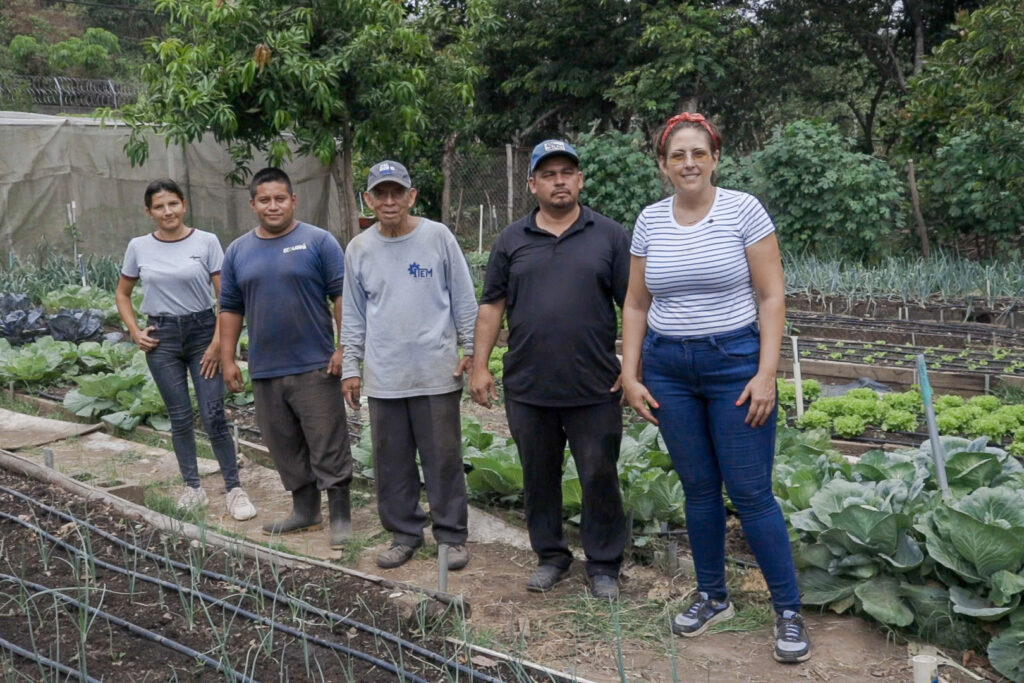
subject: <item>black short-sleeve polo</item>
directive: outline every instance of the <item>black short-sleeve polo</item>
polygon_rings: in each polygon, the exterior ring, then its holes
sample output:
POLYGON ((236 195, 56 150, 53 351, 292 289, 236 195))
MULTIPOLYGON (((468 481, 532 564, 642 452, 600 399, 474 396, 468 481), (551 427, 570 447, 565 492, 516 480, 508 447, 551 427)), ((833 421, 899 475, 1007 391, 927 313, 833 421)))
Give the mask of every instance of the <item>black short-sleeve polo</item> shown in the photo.
POLYGON ((481 303, 505 300, 509 331, 509 348, 504 358, 503 386, 507 398, 539 406, 570 406, 589 405, 619 398, 620 393, 610 391, 621 369, 614 352, 616 333, 615 303, 622 307, 628 282, 629 260, 629 240, 626 231, 617 223, 583 205, 578 220, 558 237, 536 226, 536 210, 505 228, 492 246, 481 303))

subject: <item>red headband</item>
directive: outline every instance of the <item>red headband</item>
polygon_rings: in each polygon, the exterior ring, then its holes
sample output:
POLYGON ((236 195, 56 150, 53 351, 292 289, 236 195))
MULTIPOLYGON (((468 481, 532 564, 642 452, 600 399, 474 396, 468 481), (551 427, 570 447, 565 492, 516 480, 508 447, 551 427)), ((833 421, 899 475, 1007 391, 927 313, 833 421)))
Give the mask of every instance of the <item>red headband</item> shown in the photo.
POLYGON ((710 135, 714 148, 712 151, 717 151, 721 146, 721 142, 719 137, 702 115, 698 113, 683 112, 672 117, 666 122, 664 131, 661 136, 660 145, 664 146, 669 135, 675 126, 683 122, 691 122, 700 124, 710 135))

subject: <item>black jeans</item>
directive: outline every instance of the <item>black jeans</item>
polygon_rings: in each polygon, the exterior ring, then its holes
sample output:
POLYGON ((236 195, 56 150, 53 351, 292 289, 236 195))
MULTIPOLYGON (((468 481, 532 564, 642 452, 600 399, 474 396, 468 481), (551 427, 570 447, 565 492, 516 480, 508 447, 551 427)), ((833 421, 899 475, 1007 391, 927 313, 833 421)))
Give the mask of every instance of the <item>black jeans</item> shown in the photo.
POLYGON ((576 465, 582 490, 581 540, 587 559, 587 575, 618 575, 628 535, 618 478, 617 465, 622 433, 622 409, 617 401, 575 407, 557 408, 532 405, 506 399, 506 409, 510 431, 518 448, 523 467, 525 513, 532 546, 541 563, 568 568, 573 558, 563 535, 561 484, 565 448, 567 440, 576 465))
POLYGON ((378 510, 383 527, 392 532, 396 542, 413 547, 422 545, 427 516, 419 503, 421 483, 415 457, 418 450, 422 466, 434 537, 440 543, 462 546, 467 540, 468 502, 461 450, 460 390, 444 394, 391 399, 368 398, 375 477, 378 497, 378 510))
POLYGON ((211 310, 201 312, 179 316, 148 316, 147 325, 156 327, 150 335, 159 340, 158 346, 146 354, 146 361, 166 406, 172 429, 172 443, 182 477, 186 485, 195 488, 200 486, 193 424, 194 416, 188 388, 188 375, 191 375, 201 419, 221 469, 226 489, 230 490, 240 485, 235 450, 224 412, 224 382, 220 373, 208 380, 201 375, 201 359, 212 340, 216 322, 215 313, 211 310))

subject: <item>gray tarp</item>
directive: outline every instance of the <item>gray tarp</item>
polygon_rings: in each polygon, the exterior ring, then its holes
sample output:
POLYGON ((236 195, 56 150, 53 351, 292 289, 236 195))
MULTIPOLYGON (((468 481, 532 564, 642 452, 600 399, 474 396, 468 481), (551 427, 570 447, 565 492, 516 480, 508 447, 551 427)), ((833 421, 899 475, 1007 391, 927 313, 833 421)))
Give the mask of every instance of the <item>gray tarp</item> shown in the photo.
MULTIPOLYGON (((233 166, 228 152, 211 138, 183 147, 168 147, 161 138, 151 135, 148 160, 140 167, 132 167, 123 150, 129 134, 124 126, 104 125, 93 119, 0 111, 0 253, 6 263, 8 253, 24 256, 36 250, 42 240, 70 255, 72 248, 67 230, 67 202, 76 201, 81 253, 120 256, 130 238, 153 230, 153 223, 144 212, 143 197, 145 186, 156 177, 171 177, 184 188, 190 207, 187 224, 216 233, 224 246, 255 224, 245 187, 234 187, 223 177, 233 166)), ((314 159, 300 158, 283 166, 293 180, 298 198, 297 218, 325 228, 338 236, 340 225, 336 187, 327 168, 314 159)), ((251 169, 257 170, 265 159, 258 159, 251 169)))

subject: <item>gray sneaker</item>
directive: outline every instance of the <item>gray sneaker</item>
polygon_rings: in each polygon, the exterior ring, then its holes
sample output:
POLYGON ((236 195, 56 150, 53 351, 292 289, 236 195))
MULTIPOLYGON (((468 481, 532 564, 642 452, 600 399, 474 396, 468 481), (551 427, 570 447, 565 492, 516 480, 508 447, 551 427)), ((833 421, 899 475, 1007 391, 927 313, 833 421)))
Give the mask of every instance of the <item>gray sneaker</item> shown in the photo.
POLYGON ((795 663, 804 661, 810 658, 810 643, 803 617, 800 613, 789 610, 785 610, 781 615, 777 615, 774 629, 775 641, 774 657, 776 661, 787 663, 795 663))
POLYGON ((379 553, 376 560, 378 567, 390 569, 398 567, 405 563, 415 554, 416 548, 395 542, 392 542, 389 548, 379 553))
POLYGON ((672 622, 672 632, 685 637, 694 637, 701 634, 714 624, 728 619, 734 616, 734 609, 729 601, 722 602, 710 598, 707 593, 700 592, 686 611, 675 616, 672 622))

